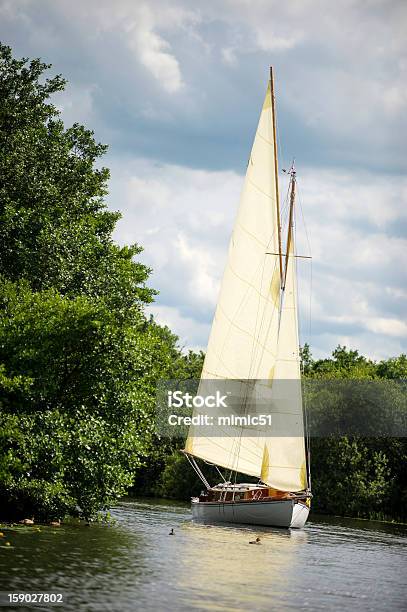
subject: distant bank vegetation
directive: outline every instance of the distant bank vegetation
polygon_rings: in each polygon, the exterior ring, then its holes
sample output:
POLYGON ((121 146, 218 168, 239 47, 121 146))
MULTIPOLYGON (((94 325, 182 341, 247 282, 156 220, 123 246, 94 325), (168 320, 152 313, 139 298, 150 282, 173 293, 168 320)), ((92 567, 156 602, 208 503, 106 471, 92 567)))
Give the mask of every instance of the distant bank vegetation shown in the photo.
MULTIPOLYGON (((405 386, 407 379, 407 359, 405 355, 376 363, 362 356, 355 350, 338 347, 329 359, 313 360, 307 345, 301 350, 305 382, 304 391, 310 423, 311 470, 313 499, 312 508, 313 512, 383 520, 407 521, 407 440, 406 436, 407 414, 407 396, 405 386), (373 422, 363 423, 363 414, 373 422), (377 413, 380 410, 384 416, 384 422, 377 413), (386 433, 387 425, 392 435, 386 433)), ((198 494, 203 486, 179 450, 183 441, 176 443, 162 443, 148 459, 147 465, 138 471, 133 492, 138 495, 170 497, 187 500, 191 494, 198 494)), ((216 470, 203 463, 202 469, 212 483, 220 480, 216 470)))
MULTIPOLYGON (((155 391, 158 379, 199 378, 204 354, 180 351, 177 336, 145 314, 145 305, 152 301, 156 292, 147 286, 150 270, 136 260, 141 246, 119 247, 111 237, 120 214, 108 210, 104 201, 110 172, 98 163, 107 147, 96 142, 91 131, 78 124, 65 128, 51 99, 66 86, 63 77, 44 78, 48 67, 39 60, 15 59, 10 48, 0 44, 0 451, 0 506, 2 519, 16 520, 33 516, 38 520, 60 519, 67 515, 91 518, 128 492, 184 499, 200 490, 200 483, 178 450, 182 441, 159 440, 154 432, 155 391)), ((312 471, 315 510, 338 514, 407 520, 406 438, 343 436, 312 440, 312 471)), ((407 377, 407 359, 403 356, 376 363, 340 346, 329 359, 313 361, 307 346, 303 349, 304 376, 324 378, 399 379, 407 377)))

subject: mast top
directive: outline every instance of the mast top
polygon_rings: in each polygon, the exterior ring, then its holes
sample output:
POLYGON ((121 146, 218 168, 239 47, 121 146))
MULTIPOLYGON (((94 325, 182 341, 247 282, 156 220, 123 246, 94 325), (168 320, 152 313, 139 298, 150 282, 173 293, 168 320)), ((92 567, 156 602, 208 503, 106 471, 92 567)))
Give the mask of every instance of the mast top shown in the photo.
POLYGON ((282 169, 282 171, 283 173, 288 174, 291 178, 293 180, 297 179, 296 178, 296 172, 295 163, 295 159, 293 159, 293 160, 289 169, 290 170, 282 169))

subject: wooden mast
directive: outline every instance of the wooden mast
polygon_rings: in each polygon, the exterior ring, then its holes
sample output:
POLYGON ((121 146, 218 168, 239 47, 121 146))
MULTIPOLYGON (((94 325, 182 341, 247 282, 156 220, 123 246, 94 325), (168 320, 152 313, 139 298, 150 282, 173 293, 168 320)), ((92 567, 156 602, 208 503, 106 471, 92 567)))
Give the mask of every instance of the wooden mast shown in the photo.
POLYGON ((280 207, 279 200, 278 173, 277 144, 276 123, 275 106, 274 83, 273 72, 273 68, 270 66, 270 85, 271 105, 272 113, 273 135, 274 159, 274 172, 275 176, 276 198, 277 223, 278 239, 279 266, 280 268, 280 281, 282 286, 284 281, 283 274, 282 246, 281 231, 280 207))
POLYGON ((290 182, 290 204, 288 226, 288 230, 286 250, 285 261, 285 266, 284 277, 282 285, 282 290, 286 289, 285 288, 287 274, 289 254, 291 246, 292 239, 293 225, 293 219, 295 199, 296 187, 296 173, 294 165, 294 161, 289 172, 291 177, 290 182))

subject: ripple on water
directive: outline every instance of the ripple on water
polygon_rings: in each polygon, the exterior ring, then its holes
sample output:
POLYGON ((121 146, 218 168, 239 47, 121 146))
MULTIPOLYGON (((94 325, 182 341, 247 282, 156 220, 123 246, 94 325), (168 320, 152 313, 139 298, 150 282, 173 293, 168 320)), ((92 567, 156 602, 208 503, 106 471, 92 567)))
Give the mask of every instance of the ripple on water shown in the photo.
POLYGON ((405 552, 406 528, 375 523, 328 518, 315 518, 301 531, 243 526, 214 526, 195 524, 190 520, 189 506, 177 503, 140 500, 127 500, 112 511, 117 523, 113 526, 94 525, 91 529, 75 525, 63 526, 58 530, 44 527, 41 532, 28 531, 6 534, 14 547, 12 551, 1 551, 0 579, 5 591, 63 591, 68 598, 64 610, 177 610, 235 610, 243 607, 256 610, 308 608, 314 610, 384 610, 404 610, 407 599, 405 580, 407 565, 405 552), (249 541, 258 536, 262 539, 262 546, 249 546, 249 541), (167 536, 172 527, 176 536, 167 536))

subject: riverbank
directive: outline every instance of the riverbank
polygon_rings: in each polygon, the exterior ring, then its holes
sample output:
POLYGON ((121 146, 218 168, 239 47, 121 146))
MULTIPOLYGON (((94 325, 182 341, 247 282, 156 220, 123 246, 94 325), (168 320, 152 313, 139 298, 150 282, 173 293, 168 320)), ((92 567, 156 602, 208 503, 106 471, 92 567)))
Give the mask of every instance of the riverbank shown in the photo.
MULTIPOLYGON (((345 525, 350 522, 361 523, 367 523, 373 525, 397 525, 407 527, 407 522, 400 521, 390 518, 373 518, 357 517, 349 515, 345 516, 313 512, 311 507, 309 519, 312 522, 328 522, 332 520, 343 521, 345 525)), ((156 506, 184 508, 187 513, 190 508, 190 501, 180 500, 162 497, 141 497, 125 496, 120 500, 119 504, 125 504, 135 501, 156 506)), ((66 525, 83 526, 88 527, 94 524, 112 524, 116 521, 111 512, 104 513, 100 513, 98 520, 91 522, 72 517, 68 517, 59 524, 56 522, 48 522, 34 521, 32 527, 47 527, 45 526, 58 527, 61 525, 66 525)), ((12 527, 16 529, 30 529, 30 525, 21 524, 22 520, 14 521, 0 517, 0 530, 7 529, 12 527)))

